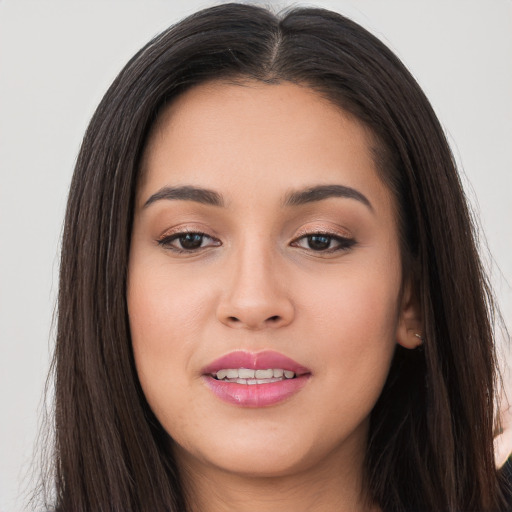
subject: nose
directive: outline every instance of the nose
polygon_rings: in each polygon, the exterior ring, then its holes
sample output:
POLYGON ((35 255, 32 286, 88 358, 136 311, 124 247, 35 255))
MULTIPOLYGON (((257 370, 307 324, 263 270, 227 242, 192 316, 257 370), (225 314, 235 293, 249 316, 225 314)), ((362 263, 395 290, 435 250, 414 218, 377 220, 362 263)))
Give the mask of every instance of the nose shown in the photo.
POLYGON ((293 303, 290 296, 289 289, 284 281, 283 276, 269 252, 249 250, 245 250, 234 256, 235 261, 231 261, 226 272, 225 287, 218 305, 217 312, 217 319, 229 327, 256 330, 284 327, 292 322, 295 314, 293 303))

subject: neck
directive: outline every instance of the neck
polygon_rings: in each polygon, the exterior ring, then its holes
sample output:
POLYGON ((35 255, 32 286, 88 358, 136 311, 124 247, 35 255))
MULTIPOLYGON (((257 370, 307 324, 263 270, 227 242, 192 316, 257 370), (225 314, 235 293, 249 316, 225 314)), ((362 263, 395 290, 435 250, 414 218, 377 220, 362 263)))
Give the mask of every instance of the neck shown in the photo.
POLYGON ((378 507, 372 506, 365 494, 363 486, 363 469, 362 458, 358 461, 353 459, 342 465, 335 453, 332 461, 323 460, 321 464, 281 476, 242 475, 222 470, 214 466, 205 464, 189 458, 185 462, 178 454, 183 484, 189 512, 269 512, 279 510, 292 510, 296 512, 378 512, 378 507))

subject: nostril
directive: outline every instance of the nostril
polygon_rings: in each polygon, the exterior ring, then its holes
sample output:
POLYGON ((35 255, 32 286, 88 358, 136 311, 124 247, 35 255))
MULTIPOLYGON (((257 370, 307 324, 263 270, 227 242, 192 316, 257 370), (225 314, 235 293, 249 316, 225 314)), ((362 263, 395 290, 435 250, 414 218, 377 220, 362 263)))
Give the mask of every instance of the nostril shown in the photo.
POLYGON ((280 320, 281 317, 277 315, 275 315, 273 316, 268 318, 268 321, 274 323, 280 320))
POLYGON ((239 319, 233 316, 229 316, 231 317, 228 317, 228 320, 231 322, 239 322, 239 319))

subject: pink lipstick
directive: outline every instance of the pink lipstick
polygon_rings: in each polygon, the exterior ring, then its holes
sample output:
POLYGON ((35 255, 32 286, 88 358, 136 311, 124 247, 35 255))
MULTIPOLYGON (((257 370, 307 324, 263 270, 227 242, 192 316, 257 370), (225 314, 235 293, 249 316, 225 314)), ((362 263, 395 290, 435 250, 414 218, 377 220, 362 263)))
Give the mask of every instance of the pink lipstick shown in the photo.
POLYGON ((203 377, 209 389, 220 399, 228 403, 244 407, 263 407, 273 405, 285 400, 299 391, 307 382, 311 374, 310 370, 284 355, 273 351, 265 351, 254 353, 243 351, 235 351, 216 360, 203 369, 203 377))

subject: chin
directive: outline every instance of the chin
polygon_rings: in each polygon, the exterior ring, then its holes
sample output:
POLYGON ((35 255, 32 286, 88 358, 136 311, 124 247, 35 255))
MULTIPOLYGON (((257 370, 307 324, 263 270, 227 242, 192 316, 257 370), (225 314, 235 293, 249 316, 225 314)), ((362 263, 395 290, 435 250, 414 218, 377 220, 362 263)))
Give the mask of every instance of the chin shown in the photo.
POLYGON ((223 471, 247 478, 276 478, 290 476, 298 473, 308 468, 312 464, 304 464, 307 458, 299 457, 294 453, 283 453, 280 451, 278 456, 269 456, 268 452, 263 455, 257 455, 246 450, 241 457, 241 452, 233 453, 233 456, 224 456, 213 459, 212 464, 223 471))
POLYGON ((296 430, 292 432, 288 429, 275 430, 275 426, 273 430, 266 430, 262 428, 246 429, 238 429, 223 436, 205 436, 200 443, 196 443, 194 448, 186 446, 176 446, 176 454, 187 466, 198 462, 202 465, 206 464, 211 467, 243 477, 260 478, 267 478, 284 477, 296 474, 308 469, 328 457, 332 447, 331 442, 324 445, 320 442, 308 441, 308 437, 302 432, 296 430))

